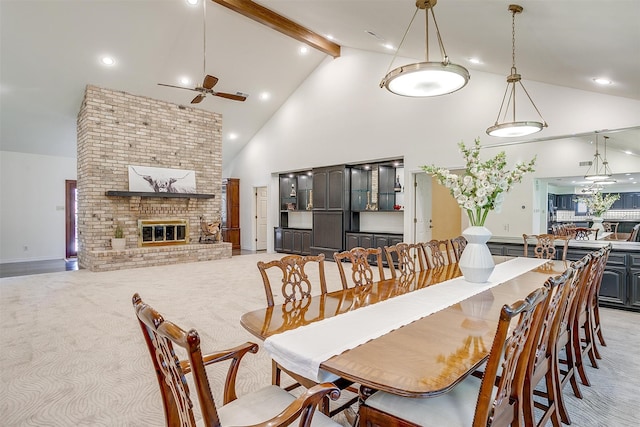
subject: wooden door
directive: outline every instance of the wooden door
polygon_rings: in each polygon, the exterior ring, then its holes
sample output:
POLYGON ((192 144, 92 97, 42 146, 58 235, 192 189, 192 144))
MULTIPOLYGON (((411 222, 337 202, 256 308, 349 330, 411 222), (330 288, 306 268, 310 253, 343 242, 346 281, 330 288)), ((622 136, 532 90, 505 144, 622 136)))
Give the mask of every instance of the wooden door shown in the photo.
POLYGON ((448 188, 438 183, 437 179, 433 178, 431 187, 432 191, 431 201, 432 213, 432 239, 445 240, 461 235, 461 209, 454 198, 450 193, 448 188))
POLYGON ((414 242, 425 242, 434 239, 442 240, 452 238, 461 235, 462 227, 462 211, 447 188, 439 184, 437 180, 424 173, 414 174, 414 242))

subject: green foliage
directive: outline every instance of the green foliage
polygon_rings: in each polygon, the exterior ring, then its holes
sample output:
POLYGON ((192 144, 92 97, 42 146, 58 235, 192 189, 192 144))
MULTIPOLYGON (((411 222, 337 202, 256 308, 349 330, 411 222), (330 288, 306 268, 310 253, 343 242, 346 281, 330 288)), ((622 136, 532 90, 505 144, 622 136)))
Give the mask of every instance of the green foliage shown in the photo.
POLYGON ((124 231, 120 223, 116 223, 116 225, 114 235, 115 238, 123 238, 124 236, 124 231))
POLYGON ((422 166, 423 170, 438 179, 439 183, 447 187, 461 208, 467 211, 472 226, 483 226, 489 211, 495 210, 499 212, 504 198, 504 193, 509 191, 514 184, 521 182, 523 175, 528 172, 534 172, 535 157, 528 163, 517 163, 512 171, 506 170, 506 156, 504 152, 500 152, 494 157, 484 162, 479 161, 479 153, 481 148, 479 139, 476 139, 474 146, 467 148, 463 142, 458 143, 466 162, 466 169, 463 175, 454 174, 448 170, 434 165, 430 166, 422 166))

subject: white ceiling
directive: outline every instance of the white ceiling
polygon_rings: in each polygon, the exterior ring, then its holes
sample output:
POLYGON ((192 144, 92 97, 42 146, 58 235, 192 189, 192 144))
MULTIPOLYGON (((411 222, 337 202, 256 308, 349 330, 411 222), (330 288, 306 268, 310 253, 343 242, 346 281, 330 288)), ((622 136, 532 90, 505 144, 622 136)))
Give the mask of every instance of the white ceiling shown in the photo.
MULTIPOLYGON (((203 19, 202 6, 191 7, 183 0, 0 0, 1 63, 0 68, 0 141, 2 150, 76 157, 75 124, 85 85, 90 84, 186 105, 196 93, 158 86, 157 83, 179 84, 178 77, 185 75, 200 83, 203 77, 203 19), (112 68, 100 65, 99 58, 108 53, 118 61, 112 68)), ((516 17, 516 64, 525 84, 532 80, 640 100, 640 0, 523 0, 524 13, 516 17), (596 86, 592 79, 604 75, 615 82, 608 86, 596 86)), ((223 113, 223 162, 231 160, 327 55, 311 49, 307 55, 299 55, 300 43, 210 1, 207 5, 207 73, 220 78, 215 90, 250 94, 245 103, 210 96, 196 107, 223 113), (272 97, 266 101, 259 100, 261 92, 268 91, 272 97), (229 138, 231 132, 239 135, 235 141, 229 138)), ((341 46, 386 53, 383 42, 398 44, 416 7, 413 0, 258 0, 263 5, 322 35, 332 34, 341 46)), ((434 10, 450 60, 473 70, 508 75, 511 65, 511 16, 507 9, 509 1, 440 0, 434 10), (483 63, 478 66, 467 62, 470 57, 478 57, 483 63)), ((418 15, 399 55, 424 60, 424 15, 418 15)), ((638 150, 638 138, 626 142, 610 140, 622 149, 638 150)), ((433 45, 430 60, 438 52, 433 45)))

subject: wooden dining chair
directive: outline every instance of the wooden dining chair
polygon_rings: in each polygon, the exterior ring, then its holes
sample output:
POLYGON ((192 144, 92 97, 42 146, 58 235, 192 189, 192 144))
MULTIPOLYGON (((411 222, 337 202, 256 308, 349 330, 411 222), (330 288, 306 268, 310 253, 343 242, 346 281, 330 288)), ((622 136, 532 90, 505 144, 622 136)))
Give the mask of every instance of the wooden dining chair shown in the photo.
POLYGON ((369 248, 355 247, 348 251, 338 252, 334 253, 333 257, 338 267, 343 289, 347 289, 352 286, 358 286, 371 285, 375 280, 380 281, 385 279, 381 248, 369 248), (350 283, 345 272, 345 261, 351 262, 350 275, 351 281, 350 283), (370 261, 371 257, 374 259, 378 270, 378 276, 376 279, 370 261))
POLYGON ((501 311, 496 332, 482 379, 470 375, 445 394, 426 398, 410 398, 380 391, 374 393, 361 403, 359 411, 360 426, 375 427, 399 426, 408 427, 423 427, 490 426, 497 427, 515 425, 521 425, 522 411, 520 403, 526 365, 531 348, 540 331, 540 322, 545 312, 548 290, 544 287, 534 291, 525 299, 503 307, 501 311), (498 378, 498 372, 502 367, 502 375, 498 378))
POLYGON ((633 228, 627 240, 627 241, 632 242, 634 242, 638 240, 638 236, 640 228, 640 224, 636 224, 633 228))
POLYGON ((418 261, 422 268, 423 267, 417 244, 399 243, 389 246, 385 246, 384 249, 389 269, 391 273, 391 277, 395 279, 404 276, 415 276, 416 272, 416 258, 418 261))
POLYGON ((434 239, 427 242, 421 243, 423 249, 426 256, 426 260, 429 268, 431 269, 448 265, 457 261, 451 259, 451 255, 449 251, 449 240, 440 240, 434 239))
POLYGON ((191 373, 202 417, 202 425, 213 427, 228 426, 283 426, 292 424, 300 426, 341 426, 324 415, 315 410, 326 395, 335 401, 341 392, 332 384, 324 383, 307 390, 297 398, 279 387, 272 385, 238 397, 235 388, 237 372, 242 358, 248 353, 255 353, 259 350, 257 344, 248 342, 231 349, 205 355, 202 354, 200 337, 197 331, 193 329, 186 331, 169 321, 151 307, 143 302, 137 292, 132 299, 136 315, 149 351, 160 389, 167 426, 196 427, 191 391, 184 375, 191 373), (230 362, 225 382, 222 406, 218 408, 214 402, 205 366, 224 361, 230 362), (173 346, 187 352, 188 360, 178 360, 173 346))
POLYGON ((619 225, 619 222, 611 222, 607 221, 602 223, 604 231, 607 232, 611 232, 615 234, 617 234, 619 225))
POLYGON ((591 235, 594 234, 594 239, 598 240, 597 239, 598 234, 599 230, 597 229, 588 228, 584 227, 575 227, 574 230, 573 239, 578 240, 589 240, 591 235))
POLYGON ((597 360, 599 357, 596 347, 594 328, 593 298, 597 298, 596 292, 599 288, 599 282, 601 281, 608 256, 608 250, 610 250, 610 245, 593 253, 587 278, 580 291, 576 305, 576 312, 573 319, 572 334, 572 344, 574 348, 575 362, 577 371, 583 384, 589 386, 590 382, 587 377, 584 367, 585 360, 588 358, 591 364, 594 368, 598 367, 597 360))
POLYGON ((523 234, 524 246, 524 255, 525 257, 529 256, 529 251, 528 249, 530 240, 535 240, 535 246, 533 249, 533 253, 534 257, 544 259, 555 259, 556 253, 555 241, 560 239, 563 243, 562 261, 566 260, 569 239, 565 236, 560 238, 551 234, 543 234, 533 235, 523 234))
MULTIPOLYGON (((280 291, 285 304, 292 306, 289 312, 295 312, 310 299, 313 287, 305 269, 308 263, 316 264, 318 270, 319 284, 319 294, 327 294, 324 264, 324 253, 317 256, 288 255, 281 258, 267 262, 259 261, 257 265, 262 278, 268 307, 274 306, 274 294, 270 276, 270 272, 275 271, 272 278, 277 277, 280 281, 280 291)), ((273 360, 272 375, 272 384, 280 387, 282 368, 273 360)), ((289 391, 301 385, 298 381, 284 388, 289 391)))
MULTIPOLYGON (((613 246, 610 244, 603 248, 604 250, 603 258, 601 268, 600 276, 596 283, 596 286, 591 303, 593 335, 597 337, 602 346, 607 346, 603 336, 601 326, 599 308, 599 295, 604 273, 609 256, 613 246)), ((596 357, 600 358, 596 348, 596 357)))
POLYGON ((549 291, 549 303, 542 319, 538 341, 532 345, 526 370, 523 391, 523 413, 528 425, 545 426, 550 419, 554 427, 561 426, 560 406, 565 404, 557 402, 563 398, 559 383, 559 379, 556 372, 557 361, 553 360, 557 357, 556 343, 560 331, 561 323, 568 302, 571 283, 575 276, 575 270, 569 267, 562 275, 551 277, 545 282, 545 286, 549 291), (543 379, 545 387, 541 389, 545 392, 537 392, 536 388, 543 379), (536 416, 535 408, 542 409, 542 414, 536 416), (535 396, 542 396, 545 401, 541 403, 541 399, 534 399, 535 396))
MULTIPOLYGON (((588 276, 592 255, 588 254, 578 261, 571 263, 571 266, 574 270, 574 279, 566 286, 569 288, 565 307, 560 316, 560 325, 557 338, 555 344, 555 357, 552 361, 555 365, 553 369, 558 379, 558 388, 556 391, 556 396, 562 395, 565 385, 569 382, 576 397, 582 398, 582 394, 577 379, 575 357, 572 340, 573 319, 575 315, 578 296, 588 276)), ((570 418, 563 399, 557 399, 556 403, 562 423, 571 424, 570 418)))
POLYGON ((314 263, 318 269, 320 294, 327 294, 327 289, 324 266, 324 253, 317 256, 288 255, 279 259, 266 262, 258 261, 257 266, 262 276, 268 307, 274 306, 274 295, 269 274, 269 269, 280 270, 281 276, 281 285, 280 290, 285 303, 300 300, 312 296, 312 284, 305 270, 307 263, 314 263))
POLYGON ((459 236, 450 240, 451 248, 452 248, 452 252, 455 258, 455 262, 459 262, 463 252, 467 244, 467 239, 463 236, 459 236))

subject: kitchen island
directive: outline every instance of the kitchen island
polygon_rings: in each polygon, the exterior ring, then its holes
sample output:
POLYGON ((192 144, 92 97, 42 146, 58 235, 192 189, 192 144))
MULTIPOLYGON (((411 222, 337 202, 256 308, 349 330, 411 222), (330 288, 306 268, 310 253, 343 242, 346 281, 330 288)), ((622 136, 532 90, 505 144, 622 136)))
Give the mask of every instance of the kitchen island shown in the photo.
MULTIPOLYGON (((567 255, 567 261, 577 261, 589 252, 596 250, 605 245, 611 243, 612 249, 604 273, 599 296, 600 305, 608 307, 640 312, 640 243, 617 240, 604 240, 569 240, 567 255)), ((524 244, 523 238, 495 236, 487 243, 492 255, 523 256, 524 244)), ((557 259, 561 259, 563 242, 559 240, 555 242, 559 249, 556 253, 557 259)), ((533 256, 530 252, 529 256, 533 256)))

